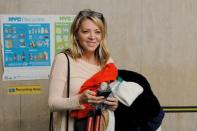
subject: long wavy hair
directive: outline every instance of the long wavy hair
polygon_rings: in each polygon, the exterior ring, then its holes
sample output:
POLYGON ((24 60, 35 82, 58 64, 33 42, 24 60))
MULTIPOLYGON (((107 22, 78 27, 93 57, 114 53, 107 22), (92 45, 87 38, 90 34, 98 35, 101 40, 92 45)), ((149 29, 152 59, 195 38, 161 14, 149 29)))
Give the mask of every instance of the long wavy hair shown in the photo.
POLYGON ((83 53, 83 49, 80 45, 78 40, 77 39, 77 34, 81 25, 81 24, 84 20, 88 19, 94 22, 99 28, 101 30, 102 38, 101 42, 95 51, 95 57, 98 61, 100 65, 105 65, 108 60, 110 56, 109 52, 106 46, 107 36, 107 26, 106 21, 102 13, 96 12, 89 9, 85 9, 85 10, 80 11, 76 17, 75 18, 71 26, 70 35, 70 44, 68 49, 64 50, 64 52, 68 53, 72 58, 76 60, 77 59, 82 57, 83 53))

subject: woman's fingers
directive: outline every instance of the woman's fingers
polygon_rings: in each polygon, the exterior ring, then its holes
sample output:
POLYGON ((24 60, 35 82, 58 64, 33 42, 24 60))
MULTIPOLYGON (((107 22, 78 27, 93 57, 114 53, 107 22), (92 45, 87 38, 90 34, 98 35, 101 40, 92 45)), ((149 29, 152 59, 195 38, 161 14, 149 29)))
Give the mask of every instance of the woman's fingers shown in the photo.
POLYGON ((91 90, 87 90, 85 91, 79 96, 79 100, 80 104, 87 103, 88 103, 89 99, 91 99, 91 96, 94 95, 94 92, 90 91, 91 90))
POLYGON ((104 96, 96 96, 96 92, 89 90, 87 90, 83 92, 80 96, 80 104, 87 103, 93 106, 95 106, 104 102, 108 107, 108 109, 113 110, 113 111, 117 109, 118 105, 118 99, 114 97, 109 97, 105 98, 104 96))
POLYGON ((88 103, 97 104, 98 104, 104 101, 104 97, 102 96, 90 96, 88 100, 88 103))
POLYGON ((86 102, 92 104, 98 104, 104 101, 104 97, 102 96, 96 96, 96 93, 92 91, 88 90, 84 92, 86 98, 86 102))
POLYGON ((114 97, 108 97, 104 103, 110 106, 113 106, 118 105, 118 99, 114 97))
POLYGON ((117 109, 118 105, 118 99, 114 97, 109 97, 106 99, 107 100, 103 102, 107 105, 108 105, 108 108, 113 111, 115 111, 117 109))
POLYGON ((88 103, 96 104, 100 104, 100 103, 104 102, 104 97, 99 96, 99 97, 94 96, 92 97, 88 100, 88 103))
POLYGON ((96 95, 96 93, 90 90, 86 90, 85 93, 88 95, 92 95, 90 96, 95 95, 96 95))

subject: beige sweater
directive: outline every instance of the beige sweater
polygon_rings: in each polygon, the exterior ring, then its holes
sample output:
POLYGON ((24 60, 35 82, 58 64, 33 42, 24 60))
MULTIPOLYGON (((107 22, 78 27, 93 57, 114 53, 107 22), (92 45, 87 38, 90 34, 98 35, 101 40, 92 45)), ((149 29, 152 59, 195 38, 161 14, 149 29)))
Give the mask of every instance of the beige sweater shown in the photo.
MULTIPOLYGON (((50 110, 55 111, 57 112, 55 113, 54 114, 54 118, 55 124, 54 122, 55 127, 55 131, 65 131, 66 127, 66 115, 65 110, 81 109, 81 107, 79 103, 79 97, 80 96, 76 95, 79 91, 82 84, 93 75, 97 72, 100 71, 101 67, 99 66, 93 65, 86 62, 80 59, 76 61, 69 57, 70 63, 70 96, 68 99, 66 96, 67 86, 66 88, 67 76, 67 61, 66 57, 62 52, 55 57, 51 71, 50 77, 49 90, 49 95, 48 102, 50 110)), ((69 131, 73 131, 73 119, 69 117, 69 131)), ((111 58, 108 62, 113 62, 111 58)))

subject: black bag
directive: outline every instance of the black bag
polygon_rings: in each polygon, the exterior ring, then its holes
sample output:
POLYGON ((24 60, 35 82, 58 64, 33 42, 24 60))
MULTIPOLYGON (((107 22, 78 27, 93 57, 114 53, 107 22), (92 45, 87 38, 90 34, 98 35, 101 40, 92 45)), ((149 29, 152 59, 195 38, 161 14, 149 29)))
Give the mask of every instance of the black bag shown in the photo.
MULTIPOLYGON (((67 69, 68 70, 67 73, 67 97, 69 97, 70 82, 70 62, 68 57, 66 53, 64 53, 66 57, 68 62, 67 69)), ((49 127, 49 131, 54 131, 53 120, 53 112, 50 112, 50 118, 49 127)), ((67 124, 66 131, 68 131, 68 127, 69 117, 69 112, 67 109, 66 114, 67 118, 66 121, 67 119, 66 124, 67 124)))
POLYGON ((156 131, 156 130, 161 124, 164 117, 164 111, 163 111, 157 98, 152 91, 150 86, 148 82, 144 76, 135 72, 126 70, 118 70, 118 74, 123 80, 137 83, 142 86, 144 90, 142 94, 140 94, 132 104, 129 108, 121 103, 119 103, 119 107, 115 110, 115 131, 156 131), (125 118, 129 119, 126 122, 125 118))
POLYGON ((83 118, 81 119, 75 119, 74 122, 74 131, 86 131, 87 122, 87 118, 83 118))

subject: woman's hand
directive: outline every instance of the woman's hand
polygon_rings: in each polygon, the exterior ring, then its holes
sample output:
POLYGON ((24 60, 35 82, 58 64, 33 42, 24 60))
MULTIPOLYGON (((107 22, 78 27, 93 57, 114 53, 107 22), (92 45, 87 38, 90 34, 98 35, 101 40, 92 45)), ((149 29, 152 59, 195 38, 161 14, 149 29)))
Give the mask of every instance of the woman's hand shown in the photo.
POLYGON ((88 90, 84 91, 79 97, 79 103, 82 104, 87 103, 92 105, 96 105, 102 103, 104 100, 104 96, 96 96, 96 93, 92 91, 88 90))
POLYGON ((115 111, 117 109, 118 105, 118 99, 114 97, 107 97, 107 99, 103 102, 108 105, 108 109, 113 110, 111 111, 115 111))

